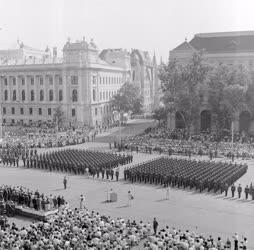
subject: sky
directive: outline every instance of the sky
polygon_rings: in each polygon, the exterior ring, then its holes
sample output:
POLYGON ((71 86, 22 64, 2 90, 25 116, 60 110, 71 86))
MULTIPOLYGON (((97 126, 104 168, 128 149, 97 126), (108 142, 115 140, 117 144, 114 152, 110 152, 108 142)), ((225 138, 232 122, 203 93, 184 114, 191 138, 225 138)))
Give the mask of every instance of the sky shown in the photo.
POLYGON ((63 47, 69 36, 72 41, 81 40, 84 36, 89 42, 92 37, 99 49, 112 48, 120 48, 129 49, 134 48, 148 51, 152 54, 155 52, 158 62, 162 56, 163 61, 168 59, 169 51, 176 47, 186 39, 191 40, 196 33, 250 30, 254 30, 254 0, 0 0, 0 49, 13 48, 17 47, 17 40, 21 41, 26 45, 40 49, 45 49, 47 45, 51 48, 56 46, 60 54, 63 47))

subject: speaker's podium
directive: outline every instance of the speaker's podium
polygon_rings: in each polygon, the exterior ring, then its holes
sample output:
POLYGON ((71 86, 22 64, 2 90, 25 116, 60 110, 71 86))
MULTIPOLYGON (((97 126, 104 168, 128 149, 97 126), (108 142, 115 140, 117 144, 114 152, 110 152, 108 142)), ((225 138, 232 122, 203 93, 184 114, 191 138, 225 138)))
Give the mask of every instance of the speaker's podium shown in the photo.
POLYGON ((113 192, 110 192, 109 195, 109 202, 116 202, 117 200, 117 193, 113 192))

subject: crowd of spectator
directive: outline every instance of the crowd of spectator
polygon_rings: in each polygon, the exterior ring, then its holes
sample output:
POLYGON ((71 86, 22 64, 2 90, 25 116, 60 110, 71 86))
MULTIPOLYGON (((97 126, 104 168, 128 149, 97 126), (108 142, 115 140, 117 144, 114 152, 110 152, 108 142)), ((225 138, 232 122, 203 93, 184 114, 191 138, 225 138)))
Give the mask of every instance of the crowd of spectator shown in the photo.
POLYGON ((106 216, 97 212, 86 209, 73 209, 65 208, 53 215, 45 221, 35 222, 26 227, 19 227, 14 223, 1 226, 0 233, 0 250, 8 249, 17 250, 38 250, 45 249, 58 250, 63 249, 96 250, 113 249, 117 250, 132 249, 131 247, 144 245, 142 249, 151 250, 188 250, 210 250, 233 249, 247 249, 247 237, 242 239, 236 234, 231 238, 224 241, 219 236, 216 241, 212 236, 206 237, 204 235, 188 231, 183 231, 167 226, 163 229, 157 232, 158 222, 148 223, 127 220, 120 218, 114 219, 110 216, 106 216))
POLYGON ((34 133, 29 133, 22 135, 13 133, 9 133, 5 135, 1 144, 1 147, 6 148, 43 148, 58 147, 62 147, 68 145, 74 145, 83 143, 92 140, 94 140, 96 135, 96 131, 92 131, 89 127, 84 127, 79 130, 71 130, 55 133, 50 133, 47 131, 42 131, 34 133))
POLYGON ((148 250, 197 250, 197 249, 202 250, 212 250, 233 249, 237 250, 240 249, 247 250, 247 238, 245 237, 240 238, 237 232, 232 238, 228 238, 224 240, 219 236, 216 240, 213 236, 205 237, 204 235, 189 231, 189 230, 184 231, 178 230, 174 228, 170 228, 167 226, 162 229, 156 234, 149 236, 145 241, 143 245, 143 249, 148 250))
POLYGON ((252 143, 253 138, 245 139, 238 134, 234 136, 234 141, 232 145, 230 134, 218 140, 214 134, 203 133, 195 135, 190 135, 184 130, 179 129, 179 130, 170 131, 164 127, 156 127, 154 128, 150 128, 145 131, 141 134, 135 136, 131 136, 123 140, 122 144, 118 146, 128 149, 132 151, 139 151, 148 153, 157 152, 161 153, 178 154, 182 154, 186 155, 193 154, 202 156, 203 155, 208 155, 212 158, 220 156, 246 159, 247 158, 254 158, 254 144, 252 143))
POLYGON ((0 249, 26 250, 35 249, 78 249, 82 250, 87 249, 102 249, 100 250, 109 249, 129 249, 133 246, 137 245, 141 240, 151 234, 151 224, 146 224, 141 222, 137 224, 120 218, 114 219, 86 209, 81 210, 65 208, 57 214, 53 215, 45 222, 36 222, 27 227, 19 228, 13 223, 12 225, 5 225, 0 231, 0 249))
MULTIPOLYGON (((38 190, 34 191, 31 190, 21 186, 16 186, 2 185, 0 188, 0 201, 4 201, 4 203, 8 204, 12 203, 16 206, 21 206, 27 208, 34 209, 38 211, 40 210, 44 211, 48 211, 59 208, 64 205, 65 205, 65 201, 63 196, 52 196, 54 195, 47 196, 43 193, 39 193, 38 190)), ((3 213, 2 209, 0 213, 3 213)))

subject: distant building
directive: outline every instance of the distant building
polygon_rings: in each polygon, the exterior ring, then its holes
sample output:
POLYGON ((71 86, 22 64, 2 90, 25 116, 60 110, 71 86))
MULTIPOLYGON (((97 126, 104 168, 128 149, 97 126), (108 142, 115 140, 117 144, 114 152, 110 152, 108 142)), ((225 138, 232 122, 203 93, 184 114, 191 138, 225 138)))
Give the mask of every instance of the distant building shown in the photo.
MULTIPOLYGON (((194 52, 202 52, 208 62, 217 64, 222 63, 232 65, 242 65, 250 72, 253 79, 254 79, 254 31, 242 31, 238 32, 229 32, 207 33, 196 34, 193 39, 189 42, 186 40, 170 52, 169 60, 177 59, 179 62, 184 63, 191 57, 194 52)), ((240 110, 235 115, 234 127, 236 131, 244 132, 246 133, 250 132, 254 134, 254 123, 253 118, 249 111, 245 110, 240 110)), ((213 124, 212 114, 211 113, 208 106, 204 105, 200 111, 200 130, 203 131, 212 128, 213 124)), ((183 123, 181 121, 181 116, 176 113, 171 118, 170 126, 173 130, 174 127, 181 127, 183 123)))
POLYGON ((132 81, 135 85, 139 87, 141 95, 143 99, 143 107, 145 113, 151 113, 159 104, 159 97, 158 95, 159 91, 159 87, 158 68, 155 55, 151 58, 148 52, 135 49, 131 50, 131 69, 132 73, 131 75, 132 81))
POLYGON ((122 49, 105 49, 100 52, 92 39, 89 43, 84 38, 82 41, 72 42, 69 39, 63 47, 63 57, 58 57, 56 47, 51 51, 48 47, 44 50, 37 50, 20 43, 19 48, 12 50, 0 50, 0 100, 2 115, 2 120, 4 124, 38 124, 46 122, 52 122, 56 108, 60 105, 64 114, 66 123, 70 125, 81 125, 86 124, 92 126, 103 126, 112 123, 114 118, 110 101, 125 82, 133 82, 139 86, 144 102, 144 112, 151 112, 155 105, 158 85, 157 66, 155 57, 151 60, 148 52, 142 52, 138 50, 134 50, 130 53, 122 49))
POLYGON ((48 48, 44 51, 36 50, 21 44, 19 48, 15 50, 0 50, 0 101, 2 110, 2 121, 6 124, 23 124, 49 122, 53 120, 55 109, 60 106, 65 115, 65 119, 68 124, 86 124, 92 126, 98 126, 107 125, 113 122, 112 108, 109 102, 125 82, 130 80, 131 74, 129 55, 123 51, 119 54, 119 58, 116 58, 116 63, 111 62, 108 56, 99 53, 99 51, 93 40, 88 43, 84 38, 82 41, 72 42, 69 39, 63 48, 63 58, 58 58, 56 48, 54 48, 52 55, 48 48))

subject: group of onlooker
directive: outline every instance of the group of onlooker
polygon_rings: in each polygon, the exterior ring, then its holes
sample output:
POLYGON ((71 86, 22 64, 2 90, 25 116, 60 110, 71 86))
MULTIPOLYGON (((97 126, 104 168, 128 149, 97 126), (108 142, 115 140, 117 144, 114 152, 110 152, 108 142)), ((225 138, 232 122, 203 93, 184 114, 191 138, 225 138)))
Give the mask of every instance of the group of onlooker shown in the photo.
POLYGON ((20 136, 7 136, 3 139, 2 143, 2 147, 6 148, 11 147, 15 147, 36 148, 41 148, 60 147, 68 145, 72 145, 79 144, 92 140, 94 140, 95 136, 95 133, 90 134, 90 131, 79 132, 75 131, 67 131, 69 132, 57 133, 53 134, 47 133, 34 134, 30 135, 20 136))
POLYGON ((31 190, 21 186, 16 186, 2 185, 0 188, 0 201, 1 201, 8 204, 8 203, 12 203, 15 205, 24 207, 37 210, 42 210, 47 211, 52 210, 58 208, 63 205, 65 205, 65 201, 63 196, 52 196, 54 195, 47 196, 43 193, 39 193, 37 189, 35 192, 31 190))
POLYGON ((27 227, 19 227, 14 223, 10 224, 6 223, 1 226, 0 233, 0 250, 8 249, 17 250, 32 250, 49 249, 56 250, 65 249, 96 250, 113 249, 117 250, 130 249, 135 246, 139 245, 142 249, 151 250, 185 250, 212 250, 233 249, 237 250, 241 247, 243 250, 247 249, 247 237, 242 239, 236 234, 230 239, 223 241, 221 237, 215 239, 211 236, 207 237, 203 235, 194 232, 178 230, 167 226, 165 228, 158 231, 158 223, 156 219, 151 223, 131 221, 120 218, 113 219, 112 217, 103 215, 85 208, 72 210, 67 207, 53 215, 43 222, 35 222, 27 227))
POLYGON ((231 158, 233 160, 236 158, 248 159, 249 158, 254 158, 254 144, 252 144, 252 139, 248 140, 243 140, 242 137, 237 136, 232 145, 231 141, 226 137, 218 141, 213 134, 207 134, 188 135, 186 130, 180 130, 170 131, 164 127, 148 128, 142 133, 138 135, 128 137, 123 140, 122 143, 117 145, 120 150, 128 148, 126 149, 133 151, 149 153, 156 152, 160 153, 173 154, 178 154, 189 155, 193 154, 202 156, 207 154, 211 159, 217 157, 222 156, 231 158))
POLYGON ((36 222, 27 227, 19 228, 14 224, 8 225, 8 222, 0 231, 0 249, 11 249, 15 250, 38 249, 81 249, 79 250, 88 249, 92 250, 99 249, 129 249, 133 246, 137 245, 141 240, 151 234, 151 225, 143 223, 132 223, 128 220, 125 220, 120 218, 114 219, 109 216, 101 215, 93 211, 89 211, 85 209, 78 210, 78 209, 73 210, 66 208, 52 216, 45 222, 36 222))
MULTIPOLYGON (((152 235, 148 236, 143 245, 143 249, 148 250, 208 250, 215 250, 232 249, 236 250, 240 249, 247 250, 247 238, 245 237, 240 238, 236 232, 232 239, 228 238, 224 241, 221 237, 217 237, 217 239, 211 236, 207 237, 201 234, 198 234, 194 232, 190 232, 189 230, 184 231, 178 230, 174 228, 170 228, 167 226, 160 231, 152 235)), ((153 224, 155 232, 157 230, 156 225, 156 219, 153 224)))

